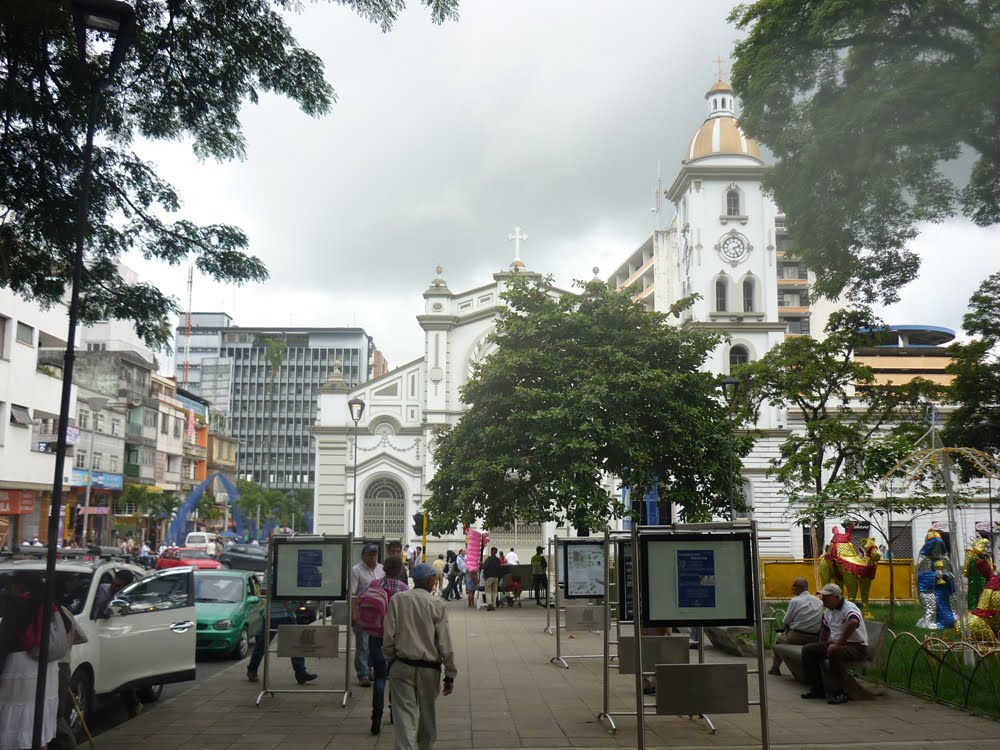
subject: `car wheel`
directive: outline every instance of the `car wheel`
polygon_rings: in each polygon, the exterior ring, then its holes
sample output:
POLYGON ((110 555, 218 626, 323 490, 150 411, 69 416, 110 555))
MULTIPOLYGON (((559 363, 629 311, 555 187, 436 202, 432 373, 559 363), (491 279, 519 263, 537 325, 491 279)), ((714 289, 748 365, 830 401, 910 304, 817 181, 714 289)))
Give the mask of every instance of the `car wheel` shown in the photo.
POLYGON ((223 570, 229 570, 231 569, 231 565, 227 562, 221 562, 220 565, 223 570))
POLYGON ((141 689, 137 692, 139 700, 144 703, 151 703, 157 701, 161 696, 163 689, 163 683, 150 686, 141 689))
POLYGON ((239 639, 236 646, 231 654, 235 660, 242 660, 249 654, 249 637, 247 628, 245 625, 240 634, 239 639))
POLYGON ((79 737, 83 735, 83 726, 92 709, 93 697, 93 681, 89 672, 85 667, 80 667, 72 675, 69 686, 76 705, 71 704, 67 720, 74 734, 79 737))

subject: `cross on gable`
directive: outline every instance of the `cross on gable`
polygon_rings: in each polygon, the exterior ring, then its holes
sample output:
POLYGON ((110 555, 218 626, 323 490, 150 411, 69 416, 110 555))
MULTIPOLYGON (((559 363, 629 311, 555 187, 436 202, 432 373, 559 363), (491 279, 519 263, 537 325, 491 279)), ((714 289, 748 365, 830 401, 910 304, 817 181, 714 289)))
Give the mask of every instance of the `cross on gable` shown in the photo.
POLYGON ((520 226, 516 226, 514 232, 507 235, 507 241, 515 241, 515 261, 520 260, 520 242, 528 239, 527 235, 523 234, 520 226))

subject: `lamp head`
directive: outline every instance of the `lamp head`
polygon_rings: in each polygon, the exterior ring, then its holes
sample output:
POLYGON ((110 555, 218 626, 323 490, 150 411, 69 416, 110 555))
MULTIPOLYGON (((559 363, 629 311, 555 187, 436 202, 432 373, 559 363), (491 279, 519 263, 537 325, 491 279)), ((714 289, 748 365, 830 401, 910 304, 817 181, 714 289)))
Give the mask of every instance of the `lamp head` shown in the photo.
POLYGON ((86 33, 88 29, 108 33, 114 38, 114 46, 106 76, 111 77, 120 65, 126 52, 134 40, 136 29, 135 9, 129 3, 118 0, 72 0, 72 10, 79 57, 82 62, 86 62, 86 33))
POLYGON ((735 377, 728 377, 723 379, 721 385, 727 404, 732 404, 736 397, 739 389, 740 379, 735 377))
POLYGON ((366 404, 362 399, 356 397, 348 400, 348 407, 351 415, 351 419, 356 423, 360 421, 364 413, 366 404))

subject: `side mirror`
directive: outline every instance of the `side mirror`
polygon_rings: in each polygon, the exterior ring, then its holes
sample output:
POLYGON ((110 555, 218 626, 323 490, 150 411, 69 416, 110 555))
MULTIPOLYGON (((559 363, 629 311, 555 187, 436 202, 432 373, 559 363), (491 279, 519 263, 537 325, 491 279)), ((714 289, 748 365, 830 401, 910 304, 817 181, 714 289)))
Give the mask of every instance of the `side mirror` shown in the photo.
POLYGON ((251 595, 246 598, 248 599, 247 600, 248 604, 256 604, 260 602, 261 601, 259 596, 251 595))
POLYGON ((127 601, 120 599, 115 599, 107 606, 107 616, 123 616, 130 613, 130 606, 127 601))

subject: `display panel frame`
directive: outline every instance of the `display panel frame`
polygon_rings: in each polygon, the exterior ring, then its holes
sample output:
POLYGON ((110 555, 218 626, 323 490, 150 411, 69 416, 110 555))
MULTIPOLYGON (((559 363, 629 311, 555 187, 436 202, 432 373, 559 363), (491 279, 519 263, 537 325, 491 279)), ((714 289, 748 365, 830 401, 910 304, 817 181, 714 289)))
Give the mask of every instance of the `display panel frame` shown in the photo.
MULTIPOLYGON (((587 539, 581 540, 559 540, 559 544, 562 548, 561 554, 560 578, 563 585, 561 597, 567 599, 599 599, 605 596, 604 568, 607 564, 605 557, 604 542, 587 539), (580 555, 590 552, 585 561, 600 560, 599 575, 589 575, 585 581, 580 576, 580 555)), ((595 567, 591 564, 586 567, 593 571, 595 567)))
POLYGON ((639 544, 643 569, 642 580, 641 623, 643 627, 680 627, 696 625, 718 626, 754 624, 752 552, 751 535, 747 533, 693 533, 639 533, 639 544), (726 576, 719 576, 719 571, 728 571, 726 576))
POLYGON ((271 567, 268 584, 270 597, 278 601, 318 600, 323 601, 343 601, 347 599, 350 543, 348 537, 316 537, 308 538, 276 536, 272 538, 271 567))

